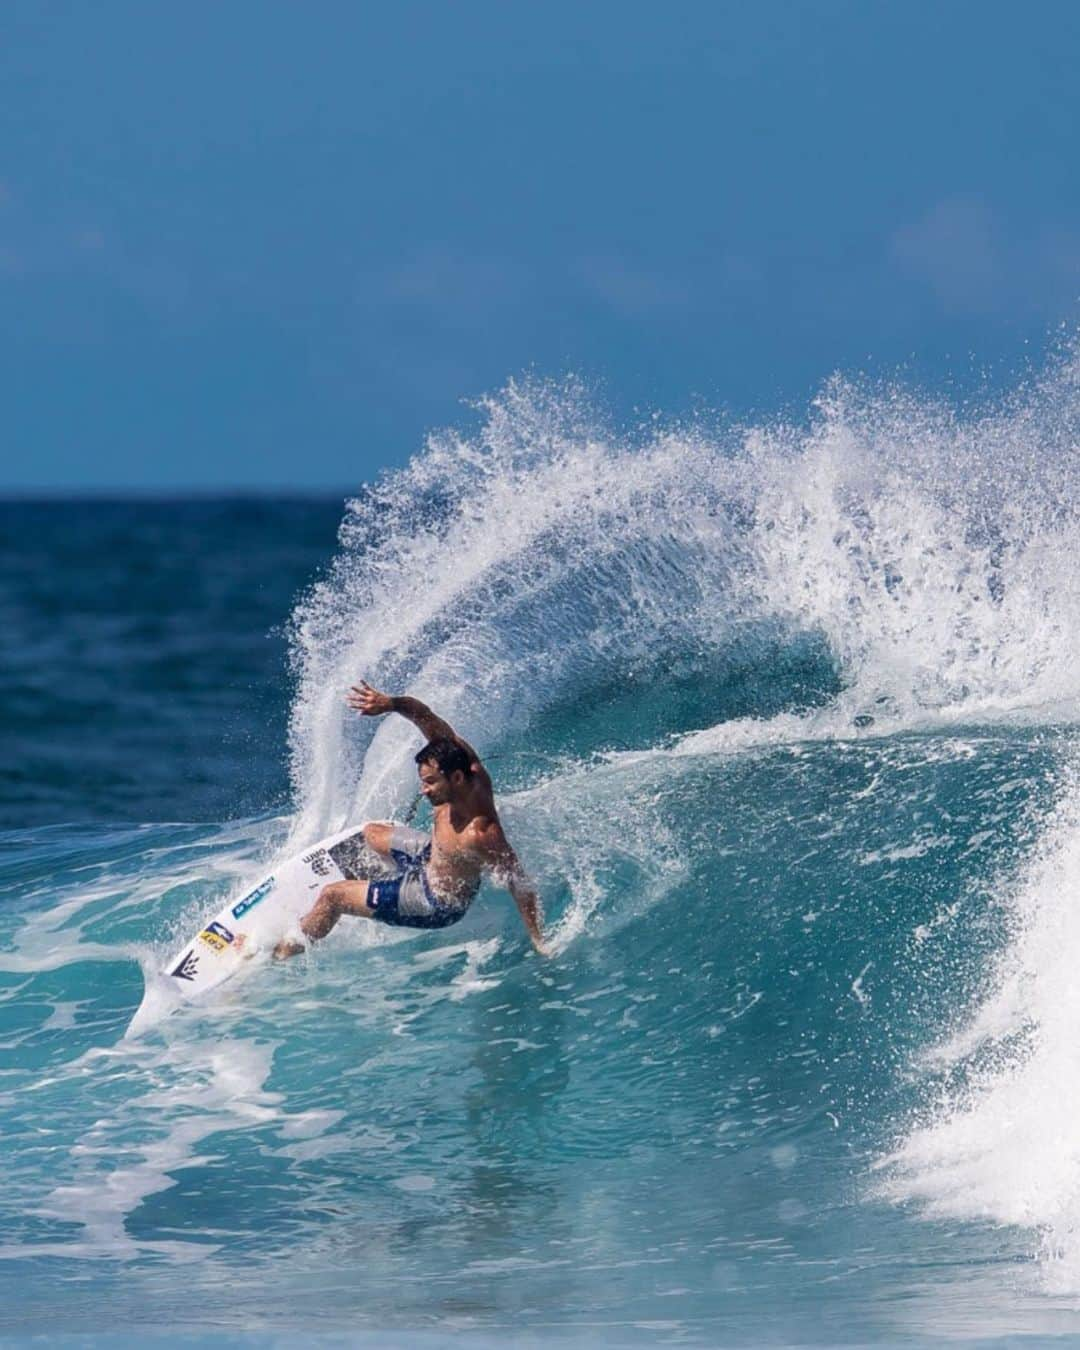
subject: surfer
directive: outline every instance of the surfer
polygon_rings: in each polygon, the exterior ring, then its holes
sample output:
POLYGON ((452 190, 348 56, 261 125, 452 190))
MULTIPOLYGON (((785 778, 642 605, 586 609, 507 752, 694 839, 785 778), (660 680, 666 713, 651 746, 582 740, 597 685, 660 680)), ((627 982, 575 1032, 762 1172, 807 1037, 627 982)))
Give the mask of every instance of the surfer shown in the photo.
MULTIPOLYGON (((512 894, 536 951, 549 955, 543 937, 538 896, 502 830, 495 805, 491 780, 476 751, 426 705, 412 696, 390 696, 362 681, 346 696, 348 705, 365 717, 395 712, 412 722, 428 740, 415 757, 421 792, 434 809, 431 838, 420 831, 392 822, 369 822, 361 829, 365 843, 375 856, 373 870, 387 875, 338 881, 324 887, 311 910, 300 921, 301 934, 309 941, 325 938, 343 914, 354 915, 397 926, 433 928, 454 924, 464 916, 486 873, 512 894)), ((282 959, 304 951, 307 943, 286 938, 275 947, 274 956, 282 959)))

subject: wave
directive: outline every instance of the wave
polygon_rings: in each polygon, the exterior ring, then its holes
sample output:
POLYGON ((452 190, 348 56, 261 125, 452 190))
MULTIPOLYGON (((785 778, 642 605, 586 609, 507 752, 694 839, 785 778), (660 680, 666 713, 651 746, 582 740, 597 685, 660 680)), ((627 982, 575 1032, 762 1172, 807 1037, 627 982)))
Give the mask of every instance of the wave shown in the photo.
MULTIPOLYGON (((936 746, 926 757, 981 754, 967 731, 1071 729, 1080 713, 1080 588, 1074 563, 1080 544, 1080 357, 1066 351, 1050 371, 992 407, 954 408, 901 389, 833 380, 803 424, 648 427, 628 435, 611 428, 578 384, 514 383, 481 404, 479 430, 433 435, 424 454, 350 502, 335 568, 297 607, 292 634, 298 689, 290 731, 298 833, 310 837, 367 814, 399 810, 410 792, 409 729, 396 721, 373 727, 346 717, 341 696, 356 676, 423 696, 502 762, 511 820, 548 864, 545 882, 571 877, 559 945, 630 921, 653 897, 688 884, 687 824, 655 808, 665 794, 693 804, 670 784, 717 758, 846 745, 880 772, 862 787, 887 811, 890 747, 874 755, 865 744, 936 746), (581 845, 606 862, 581 866, 581 845)), ((968 1043, 943 1052, 948 1088, 920 1086, 921 1120, 889 1158, 890 1198, 922 1198, 930 1211, 1036 1225, 1080 1288, 1080 1163, 1061 1145, 1074 1104, 1072 1086, 1046 1107, 1058 1083, 1080 1083, 1068 1060, 1076 1015, 1068 977, 1080 940, 1068 917, 1074 842, 1061 846, 1046 794, 1030 781, 1007 841, 999 835, 1007 785, 982 825, 1001 848, 912 927, 910 952, 924 975, 935 944, 951 953, 913 1004, 923 1012, 908 1049, 923 1061, 936 1026, 980 1005, 968 1043), (1001 972, 998 991, 986 999, 986 969, 1001 972), (1042 830, 1050 832, 1035 863, 1028 856, 1042 830), (958 911, 978 929, 964 941, 958 911)), ((875 855, 900 861, 941 846, 916 831, 875 855)), ((861 1002, 879 954, 845 971, 849 997, 861 1002)), ((1055 767, 1050 798, 1072 819, 1055 767)), ((904 1043, 899 1011, 886 1039, 904 1043)), ((1069 735, 1048 756, 1072 754, 1069 735)))

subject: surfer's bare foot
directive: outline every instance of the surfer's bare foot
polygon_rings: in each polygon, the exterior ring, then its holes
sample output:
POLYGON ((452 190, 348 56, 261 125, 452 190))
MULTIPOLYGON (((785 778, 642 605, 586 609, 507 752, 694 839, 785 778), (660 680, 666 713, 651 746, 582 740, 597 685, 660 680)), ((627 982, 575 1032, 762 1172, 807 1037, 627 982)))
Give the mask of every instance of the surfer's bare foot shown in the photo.
POLYGON ((278 943, 273 950, 272 957, 276 960, 283 960, 303 953, 306 949, 304 944, 285 939, 278 943))

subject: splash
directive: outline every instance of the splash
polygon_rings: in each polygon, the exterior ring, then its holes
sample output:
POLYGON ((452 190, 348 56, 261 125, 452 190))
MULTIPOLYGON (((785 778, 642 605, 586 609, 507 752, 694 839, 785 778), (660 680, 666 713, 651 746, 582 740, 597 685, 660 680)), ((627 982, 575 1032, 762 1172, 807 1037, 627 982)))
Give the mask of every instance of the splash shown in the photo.
POLYGON ((719 682, 807 641, 823 644, 833 678, 777 707, 763 701, 744 709, 750 724, 778 716, 777 735, 834 737, 877 724, 895 730, 934 718, 1075 717, 1080 681, 1070 639, 1080 621, 1080 588, 1073 563, 1080 537, 1075 447, 1080 419, 1080 360, 1068 354, 1044 377, 990 410, 960 411, 906 392, 831 381, 803 425, 655 427, 625 435, 608 426, 579 384, 513 383, 478 406, 483 421, 477 433, 440 432, 407 468, 386 475, 348 504, 338 560, 293 615, 292 648, 298 688, 291 721, 291 753, 298 812, 294 837, 313 838, 369 814, 399 811, 409 794, 411 730, 396 719, 372 726, 345 713, 343 693, 358 676, 426 698, 487 752, 552 708, 574 704, 627 681, 662 686, 672 670, 692 670, 719 682))

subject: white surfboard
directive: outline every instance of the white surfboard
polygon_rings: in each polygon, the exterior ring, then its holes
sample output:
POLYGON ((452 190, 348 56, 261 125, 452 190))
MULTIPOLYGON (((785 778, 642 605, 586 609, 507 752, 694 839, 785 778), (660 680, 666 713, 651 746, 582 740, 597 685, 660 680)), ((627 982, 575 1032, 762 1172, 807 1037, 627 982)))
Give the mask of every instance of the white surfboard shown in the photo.
MULTIPOLYGON (((355 827, 322 840, 289 860, 225 905, 170 957, 162 969, 158 988, 164 985, 170 994, 183 1001, 199 998, 231 978, 253 955, 270 950, 311 907, 323 886, 335 881, 368 874, 361 858, 365 851, 362 829, 355 827)), ((149 987, 127 1033, 135 1034, 154 1019, 151 1003, 161 1004, 149 987)))

